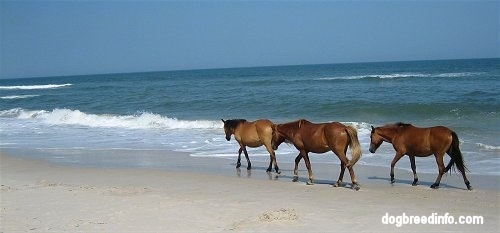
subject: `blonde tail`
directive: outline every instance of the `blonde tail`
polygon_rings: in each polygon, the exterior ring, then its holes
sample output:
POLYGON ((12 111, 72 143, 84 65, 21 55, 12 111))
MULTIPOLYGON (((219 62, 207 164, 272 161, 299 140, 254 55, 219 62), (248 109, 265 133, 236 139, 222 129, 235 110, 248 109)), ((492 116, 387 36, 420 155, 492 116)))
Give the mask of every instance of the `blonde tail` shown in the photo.
POLYGON ((350 141, 349 145, 351 149, 351 160, 348 162, 347 167, 354 166, 360 158, 362 154, 361 148, 357 135, 357 131, 354 127, 350 126, 346 126, 346 131, 350 138, 350 141))

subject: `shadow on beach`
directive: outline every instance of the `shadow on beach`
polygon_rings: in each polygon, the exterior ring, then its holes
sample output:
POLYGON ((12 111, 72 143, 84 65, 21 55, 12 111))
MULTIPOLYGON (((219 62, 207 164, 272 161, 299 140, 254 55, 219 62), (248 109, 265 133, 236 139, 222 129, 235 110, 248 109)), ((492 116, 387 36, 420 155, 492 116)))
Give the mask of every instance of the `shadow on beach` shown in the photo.
MULTIPOLYGON (((450 185, 444 183, 440 183, 439 187, 442 188, 458 189, 463 190, 468 190, 465 188, 450 185)), ((413 180, 398 179, 397 178, 395 183, 398 183, 407 184, 411 186, 413 182, 413 180)), ((379 177, 375 176, 368 177, 369 180, 383 180, 387 181, 390 185, 390 178, 379 177)), ((430 189, 430 187, 434 182, 423 181, 419 180, 418 182, 418 186, 428 186, 430 189)))

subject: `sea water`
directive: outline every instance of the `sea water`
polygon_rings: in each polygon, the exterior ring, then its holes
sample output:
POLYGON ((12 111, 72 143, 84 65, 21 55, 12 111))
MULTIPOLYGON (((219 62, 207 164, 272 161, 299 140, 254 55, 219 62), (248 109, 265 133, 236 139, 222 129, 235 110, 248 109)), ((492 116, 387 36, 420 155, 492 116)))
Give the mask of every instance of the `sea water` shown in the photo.
MULTIPOLYGON (((147 164, 141 151, 160 151, 155 156, 168 156, 168 151, 181 151, 196 157, 236 159, 238 148, 236 141, 225 141, 222 119, 244 118, 250 120, 266 118, 276 123, 282 123, 302 118, 315 122, 327 122, 338 121, 356 127, 363 152, 360 164, 389 167, 395 152, 390 144, 384 143, 374 155, 368 152, 371 127, 402 121, 422 127, 441 125, 449 127, 458 134, 463 155, 472 174, 500 175, 500 96, 499 92, 500 70, 500 59, 473 59, 469 60, 451 60, 313 65, 195 70, 117 74, 10 79, 0 78, 0 150, 27 149, 43 152, 31 155, 61 163, 98 166, 160 167, 149 155, 147 164), (118 158, 105 159, 94 156, 87 158, 83 155, 105 150, 126 150, 137 151, 137 156, 124 162, 118 158)), ((292 145, 282 144, 277 152, 278 163, 292 163, 298 152, 292 145)), ((436 160, 432 157, 416 158, 419 172, 437 172, 436 160)), ((341 163, 333 153, 310 155, 313 163, 341 163)), ((269 161, 267 150, 262 147, 248 150, 252 161, 269 161)), ((409 169, 409 160, 403 158, 396 167, 409 169)))

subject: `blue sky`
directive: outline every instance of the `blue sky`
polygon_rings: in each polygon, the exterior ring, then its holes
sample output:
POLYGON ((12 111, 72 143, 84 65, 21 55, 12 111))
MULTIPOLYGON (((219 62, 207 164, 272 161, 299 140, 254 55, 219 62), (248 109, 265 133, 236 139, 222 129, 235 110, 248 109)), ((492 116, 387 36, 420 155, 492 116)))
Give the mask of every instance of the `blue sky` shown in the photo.
POLYGON ((499 38, 500 31, 499 1, 283 1, 45 1, 19 1, 1 0, 0 5, 1 42, 0 53, 0 78, 10 78, 171 70, 260 66, 387 61, 500 57, 499 38))

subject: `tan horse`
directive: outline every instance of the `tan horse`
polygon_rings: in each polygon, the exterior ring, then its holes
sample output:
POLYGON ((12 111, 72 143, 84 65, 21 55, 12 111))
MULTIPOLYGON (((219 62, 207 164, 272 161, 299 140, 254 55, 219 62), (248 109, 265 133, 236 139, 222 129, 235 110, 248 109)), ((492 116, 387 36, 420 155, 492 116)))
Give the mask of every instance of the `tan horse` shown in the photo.
POLYGON ((398 123, 375 128, 372 125, 370 151, 373 154, 384 141, 392 144, 397 153, 391 163, 391 183, 395 183, 394 174, 394 169, 395 165, 402 156, 409 155, 411 166, 414 176, 413 186, 417 185, 418 181, 415 162, 415 156, 420 157, 426 157, 434 154, 438 167, 439 173, 435 183, 431 185, 431 188, 438 189, 443 174, 449 171, 452 167, 456 166, 461 173, 468 190, 473 190, 467 178, 465 173, 467 169, 464 162, 462 154, 459 148, 459 140, 457 134, 451 130, 443 126, 439 126, 427 128, 418 128, 410 124, 398 123), (448 165, 444 167, 444 156, 446 152, 451 158, 448 165))
POLYGON ((282 143, 287 140, 293 143, 300 153, 295 159, 294 182, 298 181, 298 164, 303 157, 309 174, 309 179, 307 184, 313 184, 313 174, 308 154, 309 152, 318 153, 324 153, 330 150, 337 155, 341 162, 341 167, 340 176, 334 186, 339 186, 343 185, 343 177, 346 166, 351 176, 352 188, 358 190, 360 188, 353 169, 354 164, 358 161, 362 154, 357 136, 357 132, 355 128, 338 123, 339 122, 315 124, 303 119, 297 121, 276 125, 276 129, 273 138, 273 147, 276 148, 282 143), (346 153, 349 145, 351 147, 352 157, 351 161, 347 160, 346 153))
POLYGON ((254 121, 249 123, 246 119, 241 119, 225 120, 221 119, 224 124, 224 129, 226 136, 226 138, 229 142, 232 134, 239 144, 240 148, 238 152, 237 168, 241 167, 241 152, 243 151, 247 160, 248 165, 247 170, 251 170, 251 165, 246 148, 246 146, 255 148, 264 145, 269 153, 270 155, 270 163, 267 172, 271 172, 273 163, 275 168, 276 173, 280 174, 281 173, 278 167, 276 159, 275 152, 271 145, 274 125, 270 120, 264 119, 254 121))

